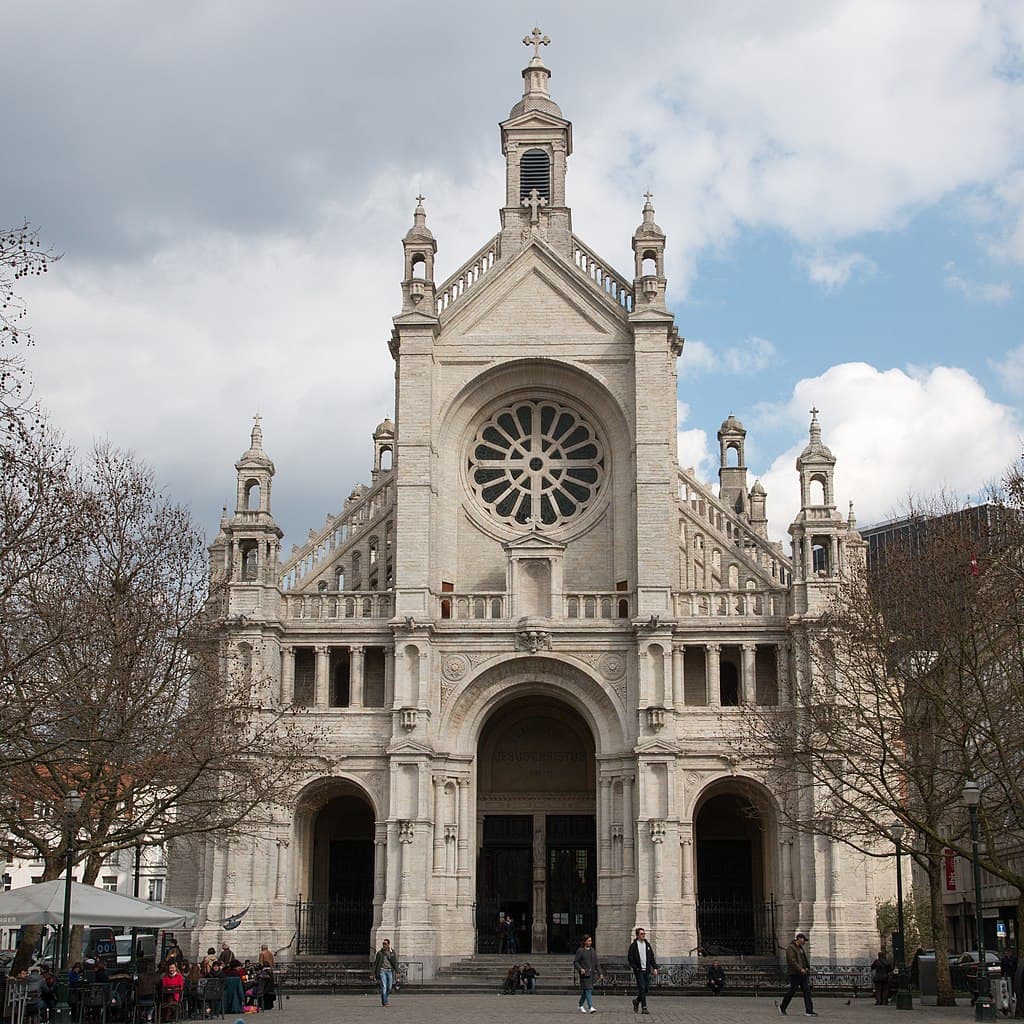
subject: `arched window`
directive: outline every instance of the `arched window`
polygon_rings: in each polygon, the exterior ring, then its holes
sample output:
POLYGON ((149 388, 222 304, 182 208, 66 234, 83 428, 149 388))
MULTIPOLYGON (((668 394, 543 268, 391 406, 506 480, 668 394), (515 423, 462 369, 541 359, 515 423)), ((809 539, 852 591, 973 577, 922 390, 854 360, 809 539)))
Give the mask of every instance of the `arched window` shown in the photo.
POLYGON ((657 276, 657 261, 656 254, 649 250, 644 252, 642 259, 642 266, 641 268, 643 276, 657 276))
POLYGON ((259 510, 261 498, 261 489, 258 481, 254 479, 249 479, 245 485, 245 506, 247 510, 259 510))
POLYGON ((531 149, 523 153, 520 163, 520 199, 529 197, 532 190, 536 189, 540 197, 550 202, 550 159, 546 151, 539 149, 531 149))

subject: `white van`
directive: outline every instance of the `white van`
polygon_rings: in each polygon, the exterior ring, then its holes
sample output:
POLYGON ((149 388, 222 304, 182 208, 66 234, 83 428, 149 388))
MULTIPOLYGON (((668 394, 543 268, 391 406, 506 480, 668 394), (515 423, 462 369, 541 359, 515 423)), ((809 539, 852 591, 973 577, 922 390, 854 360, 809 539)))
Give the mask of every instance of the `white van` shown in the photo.
MULTIPOLYGON (((54 969, 58 966, 60 951, 57 939, 57 934, 53 933, 46 941, 41 954, 34 964, 38 966, 48 966, 54 969)), ((116 965, 129 965, 132 961, 132 939, 131 932, 114 936, 116 948, 116 965)), ((156 935, 140 931, 137 935, 137 945, 141 958, 155 959, 156 951, 156 935)), ((85 926, 83 933, 83 957, 89 956, 90 945, 90 926, 85 926)), ((110 929, 103 928, 105 933, 110 929)))

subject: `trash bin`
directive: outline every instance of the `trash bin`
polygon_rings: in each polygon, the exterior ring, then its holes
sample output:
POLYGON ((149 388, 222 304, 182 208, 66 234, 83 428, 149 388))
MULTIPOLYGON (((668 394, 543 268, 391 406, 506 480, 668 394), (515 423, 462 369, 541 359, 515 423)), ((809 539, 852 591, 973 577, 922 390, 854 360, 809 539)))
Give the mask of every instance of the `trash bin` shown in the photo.
POLYGON ((918 977, 921 996, 921 1005, 937 1006, 937 966, 936 953, 918 954, 918 977))

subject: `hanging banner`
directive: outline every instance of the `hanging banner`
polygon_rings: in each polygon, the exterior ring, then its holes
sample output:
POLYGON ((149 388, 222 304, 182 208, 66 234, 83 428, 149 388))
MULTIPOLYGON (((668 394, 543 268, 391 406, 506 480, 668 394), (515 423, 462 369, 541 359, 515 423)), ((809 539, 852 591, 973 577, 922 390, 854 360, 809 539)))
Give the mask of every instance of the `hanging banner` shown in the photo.
POLYGON ((944 867, 945 887, 946 891, 955 892, 957 888, 956 873, 956 856, 954 852, 948 848, 944 850, 944 867))

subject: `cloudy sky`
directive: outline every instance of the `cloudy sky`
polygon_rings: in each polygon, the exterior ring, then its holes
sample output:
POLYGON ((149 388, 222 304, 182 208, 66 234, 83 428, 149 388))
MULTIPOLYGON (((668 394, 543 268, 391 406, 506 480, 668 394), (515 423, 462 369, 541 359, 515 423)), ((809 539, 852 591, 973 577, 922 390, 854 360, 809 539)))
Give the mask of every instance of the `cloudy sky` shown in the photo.
POLYGON ((747 463, 767 487, 774 534, 780 537, 797 504, 793 460, 806 439, 807 409, 816 404, 837 464, 837 497, 855 500, 861 524, 885 518, 911 493, 975 494, 1021 451, 1024 423, 1024 5, 1012 0, 816 0, 808 2, 545 3, 527 13, 494 3, 212 0, 157 4, 12 0, 4 15, 5 160, 0 161, 0 225, 30 220, 64 256, 51 275, 25 289, 37 344, 30 357, 38 395, 76 444, 104 435, 153 463, 163 484, 211 531, 234 486, 233 462, 246 446, 253 412, 262 412, 266 448, 277 464, 273 507, 289 543, 303 541, 369 472, 372 427, 393 409, 392 365, 386 343, 400 301, 401 245, 418 190, 424 191, 442 279, 495 233, 504 180, 497 125, 521 93, 522 38, 539 19, 554 96, 575 126, 567 189, 576 233, 630 277, 630 239, 648 186, 668 238, 669 300, 687 342, 680 364, 680 459, 713 479, 715 430, 730 411, 747 425, 747 463))

